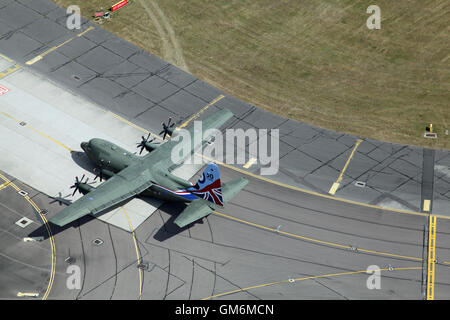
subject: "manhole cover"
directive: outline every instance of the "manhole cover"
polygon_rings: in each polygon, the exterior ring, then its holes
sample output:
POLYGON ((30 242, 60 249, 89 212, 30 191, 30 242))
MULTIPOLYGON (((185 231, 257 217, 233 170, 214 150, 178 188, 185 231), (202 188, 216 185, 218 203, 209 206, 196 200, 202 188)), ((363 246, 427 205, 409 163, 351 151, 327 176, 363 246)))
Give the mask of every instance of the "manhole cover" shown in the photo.
POLYGON ((18 193, 23 196, 27 196, 28 194, 28 192, 21 190, 19 190, 18 193))
POLYGON ((362 188, 366 186, 366 182, 360 181, 356 181, 355 184, 355 186, 360 187, 362 188))

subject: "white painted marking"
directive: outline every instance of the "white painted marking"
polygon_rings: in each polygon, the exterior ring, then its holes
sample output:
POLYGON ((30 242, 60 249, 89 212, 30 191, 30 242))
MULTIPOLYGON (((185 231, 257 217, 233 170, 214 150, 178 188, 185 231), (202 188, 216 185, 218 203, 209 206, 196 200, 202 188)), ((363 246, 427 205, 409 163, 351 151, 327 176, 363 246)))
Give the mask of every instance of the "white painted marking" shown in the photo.
POLYGON ((8 91, 9 93, 9 89, 1 85, 0 86, 0 96, 1 96, 7 93, 8 91))

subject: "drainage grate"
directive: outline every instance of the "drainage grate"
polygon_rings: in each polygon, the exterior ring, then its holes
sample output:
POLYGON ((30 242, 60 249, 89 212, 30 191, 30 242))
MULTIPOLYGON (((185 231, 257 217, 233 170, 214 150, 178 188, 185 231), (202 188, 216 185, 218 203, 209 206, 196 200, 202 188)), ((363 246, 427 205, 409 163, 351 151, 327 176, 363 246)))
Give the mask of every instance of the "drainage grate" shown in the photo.
POLYGON ((366 182, 360 181, 356 181, 355 184, 355 186, 360 187, 362 188, 366 186, 366 182))
POLYGON ((22 218, 16 222, 14 223, 17 225, 23 228, 24 228, 33 222, 32 221, 32 220, 25 217, 22 218))
POLYGON ((75 81, 80 81, 81 79, 79 76, 75 75, 71 76, 73 77, 73 79, 77 80, 75 81))
POLYGON ((96 239, 92 241, 92 243, 98 246, 101 246, 104 242, 102 239, 98 238, 96 238, 96 239))
POLYGON ((19 123, 19 125, 24 126, 28 123, 25 122, 23 121, 19 123))
POLYGON ((43 215, 46 215, 48 212, 48 210, 44 209, 43 209, 39 212, 43 215))
POLYGON ((27 196, 28 194, 28 192, 21 190, 19 190, 18 193, 23 196, 27 196))

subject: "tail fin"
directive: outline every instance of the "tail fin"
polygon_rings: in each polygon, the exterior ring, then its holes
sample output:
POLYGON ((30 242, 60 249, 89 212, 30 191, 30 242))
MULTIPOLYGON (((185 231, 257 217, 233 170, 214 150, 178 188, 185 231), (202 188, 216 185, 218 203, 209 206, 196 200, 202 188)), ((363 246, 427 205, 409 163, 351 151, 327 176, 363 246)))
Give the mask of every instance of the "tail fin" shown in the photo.
POLYGON ((210 163, 204 171, 202 177, 198 181, 195 186, 188 189, 191 193, 197 196, 213 203, 220 206, 223 206, 222 189, 220 178, 219 168, 215 163, 210 163))

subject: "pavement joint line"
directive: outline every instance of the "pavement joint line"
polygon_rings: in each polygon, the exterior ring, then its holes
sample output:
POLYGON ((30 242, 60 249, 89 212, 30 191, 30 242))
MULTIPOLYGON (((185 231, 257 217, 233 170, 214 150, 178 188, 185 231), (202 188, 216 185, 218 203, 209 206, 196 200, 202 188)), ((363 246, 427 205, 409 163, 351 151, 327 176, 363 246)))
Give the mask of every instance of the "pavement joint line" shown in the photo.
MULTIPOLYGON (((70 152, 74 151, 73 150, 67 146, 60 142, 50 137, 38 130, 34 128, 28 124, 27 123, 24 127, 28 128, 32 130, 46 138, 56 143, 64 148, 70 152)), ((3 112, 0 112, 0 113, 9 118, 17 122, 17 123, 21 123, 21 121, 15 118, 7 113, 3 112)))
POLYGON ((253 157, 251 158, 250 158, 248 162, 242 167, 246 169, 247 169, 251 167, 257 160, 257 159, 253 157))
MULTIPOLYGON (((289 189, 303 193, 319 197, 356 205, 381 210, 396 213, 423 216, 430 216, 427 213, 410 211, 391 208, 387 208, 375 205, 364 203, 320 193, 301 188, 276 181, 227 164, 205 156, 201 154, 197 153, 196 154, 204 159, 254 178, 263 181, 289 189)), ((110 111, 106 111, 116 118, 141 131, 147 133, 151 133, 156 139, 162 140, 162 138, 158 135, 137 125, 110 111)), ((68 147, 52 138, 33 128, 28 125, 26 126, 31 129, 58 144, 71 152, 73 151, 68 147)), ((438 218, 450 220, 450 216, 432 214, 438 218)), ((20 120, 16 119, 5 112, 0 112, 2 114, 20 123, 20 120)))
POLYGON ((436 226, 437 222, 435 216, 429 216, 429 227, 428 250, 428 264, 427 271, 428 269, 427 276, 427 300, 434 300, 434 294, 435 272, 435 265, 436 259, 435 255, 436 239, 436 226))
MULTIPOLYGON (((207 300, 218 297, 232 294, 258 288, 264 287, 271 286, 284 283, 290 284, 295 283, 299 281, 310 280, 321 278, 326 278, 339 276, 352 275, 358 274, 367 273, 367 270, 361 270, 359 271, 354 271, 323 275, 311 276, 299 278, 285 280, 274 282, 261 284, 239 289, 234 290, 214 295, 201 299, 203 300, 207 300)), ((393 272, 391 271, 413 270, 418 270, 423 268, 421 267, 397 267, 392 270, 389 268, 378 269, 381 271, 386 271, 393 272)))
MULTIPOLYGON (((349 246, 331 243, 324 241, 308 238, 293 234, 288 233, 280 230, 279 233, 311 241, 345 248, 349 248, 349 246)), ((339 199, 339 200, 365 206, 377 208, 389 211, 393 211, 406 213, 423 215, 424 214, 406 211, 394 210, 356 202, 344 199, 339 199)), ((420 258, 410 257, 362 249, 358 250, 362 252, 372 253, 415 260, 423 260, 420 258)), ((274 231, 275 229, 262 226, 216 212, 214 213, 251 225, 268 230, 274 231)), ((274 183, 275 182, 275 181, 256 175, 252 174, 229 165, 221 164, 233 169, 266 181, 274 183)), ((27 199, 33 206, 39 214, 46 225, 47 231, 51 234, 46 218, 41 215, 40 210, 28 196, 26 196, 27 199)), ((117 118, 138 129, 146 132, 150 132, 144 129, 113 113, 109 112, 117 118)), ((46 293, 43 297, 43 301, 46 299, 53 283, 54 277, 54 265, 52 262, 52 270, 51 279, 46 293)), ((39 131, 27 125, 27 127, 57 143, 70 151, 71 149, 51 138, 39 131)), ((138 250, 135 236, 130 220, 126 214, 130 227, 136 248, 138 250)), ((306 190, 306 193, 318 195, 322 197, 338 200, 334 197, 330 197, 306 190)), ((20 120, 18 120, 8 114, 1 112, 4 115, 20 123, 20 120)), ((304 192, 301 188, 285 185, 286 186, 291 189, 296 189, 304 192)), ((140 292, 139 299, 141 299, 142 293, 142 283, 140 280, 140 292)), ((433 215, 435 219, 438 217, 449 219, 449 217, 433 215)), ((51 236, 52 248, 54 248, 54 240, 52 234, 51 236)), ((15 190, 21 190, 12 183, 10 184, 17 189, 15 190)), ((138 262, 141 260, 137 250, 138 262)), ((275 183, 282 186, 285 184, 275 183)), ((4 181, 10 181, 5 178, 4 181)), ((4 178, 1 174, 0 177, 4 178)), ((53 257, 53 250, 52 255, 53 257)))
MULTIPOLYGON (((263 176, 258 175, 224 163, 197 153, 200 156, 204 159, 225 167, 232 170, 239 172, 243 174, 265 182, 273 184, 289 189, 303 193, 323 198, 365 207, 386 211, 393 213, 398 213, 421 216, 428 216, 430 215, 422 212, 409 211, 398 209, 384 207, 351 200, 337 197, 325 194, 290 185, 267 178, 263 176)), ((153 136, 160 140, 163 140, 160 136, 148 130, 144 129, 125 119, 115 114, 110 111, 106 111, 111 114, 118 119, 143 132, 148 133, 150 132, 153 136)), ((450 216, 439 215, 433 214, 435 217, 443 219, 450 220, 450 216)))
POLYGON ((225 97, 224 95, 220 95, 217 97, 212 101, 204 107, 199 111, 192 116, 185 122, 181 125, 174 130, 179 130, 187 126, 191 121, 196 119, 197 118, 210 107, 225 97))
MULTIPOLYGON (((55 275, 56 263, 56 249, 54 237, 49 226, 47 219, 42 214, 40 209, 28 195, 24 196, 24 197, 32 206, 37 212, 43 221, 48 233, 51 245, 52 251, 52 261, 51 266, 50 277, 48 285, 46 291, 43 296, 41 300, 46 300, 52 288, 54 280, 55 275)), ((0 178, 2 179, 19 192, 20 188, 7 178, 0 173, 0 178)))
MULTIPOLYGON (((129 225, 130 231, 131 232, 134 243, 134 244, 136 251, 138 265, 141 264, 141 260, 134 230, 130 219, 124 207, 125 206, 121 206, 129 225)), ((142 298, 142 272, 141 268, 138 268, 139 276, 139 295, 138 299, 141 300, 142 298)))
MULTIPOLYGON (((249 221, 244 220, 237 218, 215 211, 213 213, 228 219, 240 222, 257 228, 262 229, 269 231, 273 231, 283 235, 292 237, 304 240, 315 243, 337 247, 344 249, 352 249, 352 246, 339 244, 311 238, 306 237, 299 235, 286 232, 254 223, 249 221)), ((423 261, 422 258, 406 256, 390 253, 371 250, 366 249, 358 248, 358 250, 353 252, 362 252, 366 253, 392 257, 417 261, 423 261)))
MULTIPOLYGON (((66 44, 72 41, 76 37, 73 37, 69 39, 56 46, 51 47, 51 48, 45 51, 39 55, 29 60, 24 64, 28 65, 32 65, 37 62, 41 60, 43 57, 52 52, 56 50, 66 44)), ((77 33, 77 37, 80 37, 90 31, 96 28, 92 27, 91 25, 89 28, 82 32, 78 34, 77 33)))
POLYGON ((339 187, 342 180, 345 172, 358 147, 363 141, 364 140, 358 139, 355 144, 353 149, 342 170, 338 178, 333 184, 329 191, 329 194, 334 195, 339 187))

